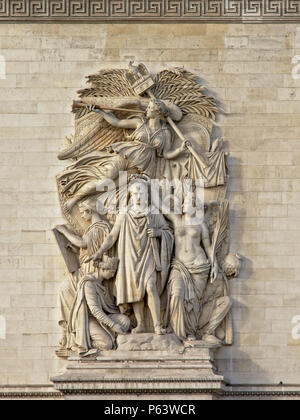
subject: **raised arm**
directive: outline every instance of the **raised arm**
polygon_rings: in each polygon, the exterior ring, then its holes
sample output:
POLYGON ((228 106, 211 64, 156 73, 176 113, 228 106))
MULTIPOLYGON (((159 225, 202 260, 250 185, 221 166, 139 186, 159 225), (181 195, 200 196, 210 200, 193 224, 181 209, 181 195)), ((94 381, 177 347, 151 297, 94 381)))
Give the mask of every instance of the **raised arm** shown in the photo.
MULTIPOLYGON (((152 195, 151 193, 152 204, 164 215, 166 219, 170 220, 173 224, 175 224, 177 215, 176 215, 173 213, 171 213, 171 209, 165 204, 163 200, 160 200, 159 191, 155 191, 152 195)), ((173 198, 174 201, 174 196, 171 196, 171 200, 173 198)))
POLYGON ((138 118, 126 119, 119 120, 113 113, 109 113, 101 110, 99 109, 93 109, 93 111, 98 113, 102 115, 105 120, 111 125, 114 127, 119 128, 136 129, 140 123, 140 121, 138 118))
POLYGON ((87 244, 81 237, 70 230, 64 225, 58 225, 60 226, 56 226, 56 230, 60 232, 62 234, 76 247, 85 249, 87 248, 87 244))

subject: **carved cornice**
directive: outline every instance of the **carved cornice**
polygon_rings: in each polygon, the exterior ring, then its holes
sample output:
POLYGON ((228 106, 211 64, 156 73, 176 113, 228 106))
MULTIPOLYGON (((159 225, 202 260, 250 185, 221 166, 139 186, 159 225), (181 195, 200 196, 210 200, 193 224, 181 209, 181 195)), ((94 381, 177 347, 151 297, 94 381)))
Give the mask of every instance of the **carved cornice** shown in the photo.
MULTIPOLYGON (((137 394, 142 395, 149 394, 149 390, 128 389, 120 390, 113 389, 97 390, 65 390, 62 392, 53 392, 51 393, 23 391, 25 392, 0 392, 0 399, 12 399, 16 400, 21 399, 43 399, 60 400, 64 399, 64 396, 71 395, 115 395, 113 394, 122 395, 128 395, 132 394, 137 395, 137 394)), ((197 389, 184 390, 180 391, 179 390, 170 388, 161 390, 151 389, 151 394, 161 394, 159 395, 168 394, 178 395, 191 394, 198 394, 207 393, 216 396, 220 399, 223 399, 240 397, 246 400, 250 398, 258 397, 259 398, 265 397, 270 398, 284 398, 291 397, 289 398, 299 399, 300 391, 230 391, 232 392, 225 391, 219 392, 197 389)))
POLYGON ((0 0, 0 20, 10 22, 23 21, 75 21, 96 22, 115 21, 119 22, 138 21, 176 21, 183 22, 187 21, 206 22, 255 22, 264 23, 268 22, 299 23, 300 15, 300 0, 294 0, 0 0))

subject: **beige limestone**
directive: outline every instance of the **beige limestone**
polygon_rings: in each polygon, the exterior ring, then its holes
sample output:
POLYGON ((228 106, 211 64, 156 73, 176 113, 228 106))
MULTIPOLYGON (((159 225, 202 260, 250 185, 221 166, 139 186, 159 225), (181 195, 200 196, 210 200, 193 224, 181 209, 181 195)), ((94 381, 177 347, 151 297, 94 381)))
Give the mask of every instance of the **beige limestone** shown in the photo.
POLYGON ((85 76, 105 67, 123 67, 132 59, 143 61, 153 70, 176 65, 183 66, 199 74, 231 115, 220 120, 222 130, 231 152, 230 167, 231 174, 230 197, 234 199, 232 219, 232 248, 243 251, 247 259, 239 281, 233 280, 231 285, 234 302, 233 315, 236 333, 234 347, 219 350, 217 355, 219 371, 233 383, 256 384, 299 383, 300 342, 292 338, 293 316, 300 315, 299 296, 299 255, 300 217, 299 212, 300 168, 299 161, 300 81, 292 78, 292 58, 300 51, 295 49, 297 25, 266 25, 142 24, 136 25, 12 24, 0 23, 0 54, 7 59, 7 80, 0 79, 0 210, 1 244, 0 267, 0 314, 7 319, 6 340, 0 339, 0 385, 49 384, 49 377, 65 364, 55 358, 54 350, 59 339, 56 291, 66 275, 66 269, 51 237, 51 228, 61 222, 54 177, 63 166, 56 158, 56 151, 63 148, 64 137, 73 131, 69 110, 77 90, 85 85, 85 76), (140 43, 141 36, 147 39, 147 43, 140 43))

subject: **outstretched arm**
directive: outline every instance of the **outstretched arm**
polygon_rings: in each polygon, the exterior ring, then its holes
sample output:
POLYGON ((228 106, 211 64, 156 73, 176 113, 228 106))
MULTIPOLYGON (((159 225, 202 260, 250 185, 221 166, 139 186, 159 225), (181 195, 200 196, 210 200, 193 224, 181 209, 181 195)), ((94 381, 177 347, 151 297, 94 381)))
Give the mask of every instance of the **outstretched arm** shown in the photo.
POLYGON ((105 313, 103 309, 100 305, 95 288, 94 282, 87 281, 84 286, 86 301, 91 313, 98 322, 103 325, 107 326, 117 333, 120 334, 125 334, 125 333, 119 324, 117 324, 105 313))
POLYGON ((87 263, 93 260, 95 262, 101 261, 102 257, 103 257, 104 253, 111 249, 116 242, 118 238, 120 231, 122 221, 123 221, 124 216, 123 214, 118 216, 114 226, 112 230, 102 245, 99 251, 91 257, 85 261, 87 263))
POLYGON ((60 232, 62 234, 75 246, 79 248, 87 248, 87 243, 78 235, 73 232, 64 225, 60 225, 56 227, 56 230, 60 232))
POLYGON ((140 123, 140 121, 138 118, 126 119, 119 120, 113 113, 109 113, 99 109, 94 109, 96 108, 92 106, 87 108, 89 108, 89 109, 102 115, 102 116, 108 123, 114 127, 119 128, 136 129, 140 123))

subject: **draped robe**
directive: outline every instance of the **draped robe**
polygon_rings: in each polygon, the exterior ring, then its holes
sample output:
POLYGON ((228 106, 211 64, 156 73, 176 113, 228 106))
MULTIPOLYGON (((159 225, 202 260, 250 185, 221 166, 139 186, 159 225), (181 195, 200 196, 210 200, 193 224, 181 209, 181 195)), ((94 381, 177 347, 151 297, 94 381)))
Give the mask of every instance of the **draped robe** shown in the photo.
POLYGON ((155 275, 157 275, 157 286, 160 296, 165 288, 169 272, 174 242, 173 233, 167 222, 161 214, 135 214, 131 209, 123 216, 118 241, 118 257, 120 261, 115 284, 116 286, 117 304, 133 303, 142 301, 144 299, 148 281, 155 275), (161 273, 156 272, 156 265, 151 240, 147 232, 148 227, 161 230, 161 238, 154 238, 157 243, 161 261, 162 269, 161 273))

